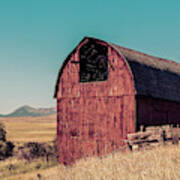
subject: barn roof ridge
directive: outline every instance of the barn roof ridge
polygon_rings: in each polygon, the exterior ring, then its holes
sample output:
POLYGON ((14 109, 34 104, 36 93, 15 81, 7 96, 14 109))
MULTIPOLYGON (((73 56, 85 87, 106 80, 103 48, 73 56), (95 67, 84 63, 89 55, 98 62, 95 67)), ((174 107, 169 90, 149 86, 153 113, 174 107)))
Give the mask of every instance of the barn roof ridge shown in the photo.
POLYGON ((123 56, 125 60, 130 67, 131 72, 132 72, 134 77, 135 87, 137 94, 142 95, 151 95, 152 97, 161 98, 166 98, 169 100, 180 102, 180 64, 176 62, 162 58, 160 58, 150 55, 134 50, 114 44, 107 42, 103 40, 90 37, 84 37, 72 51, 66 58, 61 67, 59 70, 55 88, 54 97, 57 97, 58 88, 59 81, 64 68, 68 62, 72 55, 78 48, 81 44, 87 40, 93 40, 97 42, 103 43, 112 48, 118 53, 123 56))
POLYGON ((125 57, 127 61, 129 61, 138 62, 138 63, 153 67, 154 68, 166 71, 169 71, 178 74, 180 74, 180 64, 174 61, 167 59, 154 56, 147 54, 134 50, 120 46, 113 44, 109 44, 113 47, 115 47, 115 49, 125 57))
POLYGON ((88 38, 90 39, 104 43, 115 50, 118 53, 123 56, 124 60, 128 63, 131 72, 132 72, 135 85, 136 94, 139 95, 151 96, 151 97, 169 100, 180 103, 180 64, 173 61, 162 58, 160 58, 150 55, 137 51, 110 43, 98 39, 92 38, 88 38))
POLYGON ((126 58, 127 61, 132 61, 149 66, 150 66, 157 69, 168 71, 178 74, 180 74, 180 63, 176 62, 175 61, 150 55, 133 49, 124 47, 122 46, 99 39, 91 37, 84 37, 82 41, 83 41, 86 39, 90 39, 100 41, 105 43, 112 47, 126 58))

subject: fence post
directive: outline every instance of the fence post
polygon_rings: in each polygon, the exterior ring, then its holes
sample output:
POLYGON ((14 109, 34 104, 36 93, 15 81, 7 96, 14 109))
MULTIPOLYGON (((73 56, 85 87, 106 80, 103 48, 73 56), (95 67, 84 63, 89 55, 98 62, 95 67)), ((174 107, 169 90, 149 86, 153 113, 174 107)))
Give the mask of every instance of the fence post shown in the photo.
POLYGON ((179 144, 179 137, 178 128, 173 128, 172 131, 172 144, 177 145, 179 144))
POLYGON ((161 145, 164 145, 162 146, 166 145, 166 132, 163 128, 161 131, 160 138, 161 145))

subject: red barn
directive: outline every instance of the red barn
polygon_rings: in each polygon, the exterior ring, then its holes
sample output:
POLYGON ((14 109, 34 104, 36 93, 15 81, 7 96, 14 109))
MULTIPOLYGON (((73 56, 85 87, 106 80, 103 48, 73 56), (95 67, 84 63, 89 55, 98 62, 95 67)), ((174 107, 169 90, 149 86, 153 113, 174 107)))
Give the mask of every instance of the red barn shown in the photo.
POLYGON ((175 125, 180 124, 180 64, 160 58, 155 57, 100 40, 92 38, 85 37, 78 45, 68 56, 64 62, 59 72, 54 96, 57 100, 57 139, 59 158, 59 163, 70 164, 77 159, 88 156, 97 155, 103 155, 119 149, 123 146, 128 133, 132 133, 138 131, 141 125, 147 126, 158 125, 171 124, 175 125))

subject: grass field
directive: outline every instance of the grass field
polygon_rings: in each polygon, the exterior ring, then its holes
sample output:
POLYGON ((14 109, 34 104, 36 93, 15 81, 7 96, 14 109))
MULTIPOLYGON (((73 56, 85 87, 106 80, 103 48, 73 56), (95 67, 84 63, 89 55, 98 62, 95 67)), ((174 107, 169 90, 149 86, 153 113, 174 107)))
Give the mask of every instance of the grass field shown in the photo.
POLYGON ((12 180, 19 179, 17 180, 22 179, 19 177, 22 177, 23 180, 25 176, 29 177, 26 179, 30 179, 30 174, 34 174, 34 175, 38 172, 43 170, 46 169, 53 168, 51 167, 57 166, 57 161, 54 160, 47 163, 44 158, 40 158, 32 161, 30 162, 28 162, 24 160, 18 160, 17 158, 13 157, 8 159, 4 161, 1 161, 0 164, 0 180, 5 179, 3 180, 12 179, 12 180))
POLYGON ((56 115, 50 115, 52 116, 38 117, 22 117, 4 118, 0 118, 0 122, 4 122, 3 123, 7 132, 7 139, 16 143, 21 143, 33 141, 38 142, 49 142, 54 140, 56 136, 56 115))
MULTIPOLYGON (((36 117, 18 117, 0 118, 0 123, 3 123, 5 127, 6 132, 7 132, 6 136, 8 141, 12 141, 16 146, 15 148, 17 151, 17 147, 22 145, 27 142, 36 142, 52 144, 50 143, 55 140, 56 136, 56 115, 50 115, 52 116, 36 117)), ((4 178, 5 180, 12 179, 12 180, 16 179, 20 180, 19 174, 23 175, 24 176, 29 176, 28 174, 35 171, 49 168, 58 164, 56 160, 51 161, 47 163, 44 159, 36 159, 30 162, 26 162, 25 160, 20 160, 16 158, 18 157, 13 157, 4 161, 0 161, 0 180, 4 178)), ((29 179, 31 178, 26 178, 29 179)))
MULTIPOLYGON (((169 145, 164 147, 158 147, 151 150, 142 151, 134 152, 116 152, 100 158, 96 157, 91 157, 77 161, 73 166, 56 165, 58 163, 52 160, 49 164, 42 159, 38 159, 33 161, 29 163, 25 161, 19 160, 13 157, 4 161, 0 161, 0 179, 9 180, 40 180, 36 175, 41 174, 43 180, 180 180, 180 146, 169 145), (10 171, 9 167, 14 167, 10 171)), ((7 136, 8 140, 18 143, 30 142, 31 141, 42 142, 46 142, 53 141, 56 135, 56 116, 54 115, 52 116, 42 117, 38 117, 6 118, 0 118, 0 122, 3 122, 6 128, 7 132, 7 136)))
POLYGON ((38 170, 25 174, 20 174, 6 178, 5 180, 38 180, 37 174, 41 174, 44 180, 180 180, 180 147, 171 145, 172 146, 161 147, 150 150, 135 152, 125 152, 127 153, 118 152, 110 154, 101 158, 96 157, 92 157, 82 160, 77 161, 73 166, 68 167, 61 165, 49 168, 44 170, 42 169, 38 170))

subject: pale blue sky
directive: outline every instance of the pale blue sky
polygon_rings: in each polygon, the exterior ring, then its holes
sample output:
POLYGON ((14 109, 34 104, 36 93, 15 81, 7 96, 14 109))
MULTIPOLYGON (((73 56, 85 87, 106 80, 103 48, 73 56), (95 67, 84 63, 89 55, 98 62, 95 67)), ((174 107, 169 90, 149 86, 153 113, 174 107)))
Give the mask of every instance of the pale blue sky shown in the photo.
POLYGON ((20 106, 27 104, 36 107, 48 107, 55 106, 55 99, 53 99, 53 93, 58 71, 62 62, 68 54, 81 39, 85 36, 92 36, 130 48, 161 57, 172 59, 180 63, 180 1, 176 0, 153 0, 149 1, 141 0, 110 0, 70 0, 0 0, 0 113, 8 113, 20 106))

